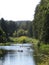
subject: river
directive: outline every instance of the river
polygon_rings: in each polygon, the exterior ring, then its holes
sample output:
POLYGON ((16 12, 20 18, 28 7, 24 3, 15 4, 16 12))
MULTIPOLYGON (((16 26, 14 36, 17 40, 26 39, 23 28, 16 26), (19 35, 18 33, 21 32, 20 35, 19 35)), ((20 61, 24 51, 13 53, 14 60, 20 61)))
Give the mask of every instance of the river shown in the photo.
POLYGON ((0 65, 35 65, 35 63, 33 55, 34 50, 31 48, 32 44, 13 44, 10 46, 0 46, 0 49, 6 50, 6 53, 1 54, 1 51, 0 54, 0 65))

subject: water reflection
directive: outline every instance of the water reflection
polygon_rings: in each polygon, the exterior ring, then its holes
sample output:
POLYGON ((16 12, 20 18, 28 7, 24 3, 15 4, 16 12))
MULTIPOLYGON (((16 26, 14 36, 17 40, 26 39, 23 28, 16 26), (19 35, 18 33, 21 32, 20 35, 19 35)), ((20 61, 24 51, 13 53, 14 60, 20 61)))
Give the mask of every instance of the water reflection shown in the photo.
POLYGON ((2 48, 2 49, 6 49, 6 50, 4 50, 4 52, 2 52, 2 54, 0 54, 0 55, 2 55, 2 56, 0 56, 0 65, 35 65, 34 59, 33 59, 33 50, 30 48, 31 45, 28 44, 25 45, 25 44, 22 46, 22 44, 21 45, 14 45, 14 46, 4 46, 4 47, 0 47, 0 50, 2 48), (21 52, 21 50, 23 50, 23 52, 21 52), (12 50, 14 50, 12 51, 12 50), (13 47, 13 48, 12 47, 13 47), (8 49, 7 48, 8 48, 8 49), (11 49, 12 48, 12 49, 11 49), (20 50, 20 51, 19 51, 20 50))

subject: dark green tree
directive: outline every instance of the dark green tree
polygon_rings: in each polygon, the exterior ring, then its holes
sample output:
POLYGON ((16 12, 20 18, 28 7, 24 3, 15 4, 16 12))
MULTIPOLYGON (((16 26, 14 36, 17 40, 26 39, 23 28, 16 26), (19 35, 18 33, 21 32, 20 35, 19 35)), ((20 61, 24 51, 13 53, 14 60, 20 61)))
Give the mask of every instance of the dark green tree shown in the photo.
POLYGON ((9 39, 8 36, 8 30, 7 23, 2 17, 1 19, 1 27, 5 33, 6 35, 7 41, 9 39))
POLYGON ((5 42, 6 42, 6 36, 5 32, 1 29, 1 26, 0 28, 0 43, 5 42))
POLYGON ((35 34, 33 34, 36 39, 36 36, 39 40, 44 42, 47 43, 49 42, 48 39, 49 41, 49 0, 41 0, 40 4, 37 5, 35 12, 33 24, 33 33, 35 34))
POLYGON ((28 35, 29 37, 33 37, 33 26, 31 25, 33 25, 31 21, 28 27, 28 35))

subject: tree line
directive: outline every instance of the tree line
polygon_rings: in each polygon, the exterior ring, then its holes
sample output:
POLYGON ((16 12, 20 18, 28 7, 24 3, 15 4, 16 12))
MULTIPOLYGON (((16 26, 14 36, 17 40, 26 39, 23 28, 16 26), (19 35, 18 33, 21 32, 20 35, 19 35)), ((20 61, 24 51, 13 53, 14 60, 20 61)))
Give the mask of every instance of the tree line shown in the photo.
POLYGON ((15 37, 26 36, 34 38, 39 39, 40 42, 49 43, 49 0, 41 0, 40 2, 36 7, 34 16, 34 20, 32 21, 11 21, 5 20, 2 18, 1 17, 0 24, 0 42, 4 42, 8 41, 9 39, 9 37, 15 37), (4 41, 5 39, 6 41, 4 41))
POLYGON ((39 41, 41 41, 45 43, 49 43, 49 0, 41 0, 39 4, 37 5, 34 16, 33 25, 33 37, 39 39, 39 41))
POLYGON ((0 23, 0 43, 3 42, 5 42, 10 41, 9 37, 14 37, 27 36, 32 37, 32 21, 14 21, 10 20, 12 21, 4 20, 4 18, 1 18, 0 23))

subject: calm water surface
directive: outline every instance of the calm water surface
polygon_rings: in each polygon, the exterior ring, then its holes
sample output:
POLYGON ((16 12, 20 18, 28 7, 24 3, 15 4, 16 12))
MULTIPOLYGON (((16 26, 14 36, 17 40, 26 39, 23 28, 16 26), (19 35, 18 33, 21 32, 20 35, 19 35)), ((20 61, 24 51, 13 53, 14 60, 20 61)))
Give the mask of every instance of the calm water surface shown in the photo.
POLYGON ((30 47, 33 45, 29 44, 14 44, 16 45, 8 46, 0 46, 0 50, 1 49, 7 50, 7 53, 3 53, 2 55, 0 52, 0 65, 35 65, 34 59, 33 56, 33 49, 30 47))

